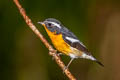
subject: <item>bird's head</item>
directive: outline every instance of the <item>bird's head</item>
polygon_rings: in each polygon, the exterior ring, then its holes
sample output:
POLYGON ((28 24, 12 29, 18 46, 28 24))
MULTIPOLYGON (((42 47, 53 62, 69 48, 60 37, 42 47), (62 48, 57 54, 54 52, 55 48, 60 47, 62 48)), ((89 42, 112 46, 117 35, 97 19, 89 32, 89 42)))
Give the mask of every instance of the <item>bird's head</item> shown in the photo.
POLYGON ((53 18, 50 18, 46 19, 46 20, 42 22, 37 22, 40 24, 41 24, 50 31, 52 32, 56 32, 56 34, 60 34, 61 32, 62 27, 61 22, 53 18))

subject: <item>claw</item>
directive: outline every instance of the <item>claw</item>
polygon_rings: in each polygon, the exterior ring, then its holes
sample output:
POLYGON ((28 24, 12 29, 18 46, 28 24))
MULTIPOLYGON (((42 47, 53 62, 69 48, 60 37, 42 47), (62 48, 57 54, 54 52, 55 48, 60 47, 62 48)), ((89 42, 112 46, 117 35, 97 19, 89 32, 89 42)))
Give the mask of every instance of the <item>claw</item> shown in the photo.
POLYGON ((59 56, 63 54, 61 53, 56 54, 59 56))
POLYGON ((57 55, 55 53, 52 57, 52 60, 56 59, 53 57, 57 55))

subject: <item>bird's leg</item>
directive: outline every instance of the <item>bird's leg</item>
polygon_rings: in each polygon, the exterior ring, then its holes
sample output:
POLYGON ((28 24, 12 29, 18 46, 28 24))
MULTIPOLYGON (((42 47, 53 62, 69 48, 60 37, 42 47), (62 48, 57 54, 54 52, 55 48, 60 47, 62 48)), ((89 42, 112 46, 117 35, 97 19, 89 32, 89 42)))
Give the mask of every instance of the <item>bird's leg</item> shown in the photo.
POLYGON ((68 69, 68 68, 74 59, 75 58, 71 58, 71 59, 67 65, 64 69, 63 72, 67 69, 68 69))

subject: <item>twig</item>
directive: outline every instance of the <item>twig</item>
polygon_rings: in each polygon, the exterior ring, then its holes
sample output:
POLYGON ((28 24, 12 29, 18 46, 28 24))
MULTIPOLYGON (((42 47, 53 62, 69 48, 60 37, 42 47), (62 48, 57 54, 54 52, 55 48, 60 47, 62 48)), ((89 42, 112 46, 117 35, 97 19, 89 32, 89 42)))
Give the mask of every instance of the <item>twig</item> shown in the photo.
MULTIPOLYGON (((49 55, 53 56, 56 62, 61 68, 63 71, 65 67, 64 63, 63 63, 58 55, 56 55, 57 51, 54 49, 53 48, 43 36, 38 30, 32 22, 30 18, 27 16, 25 11, 22 7, 18 0, 13 0, 19 10, 21 15, 22 15, 24 19, 27 24, 32 30, 40 39, 49 50, 49 55)), ((71 80, 77 80, 75 78, 67 68, 65 71, 66 76, 71 80)))

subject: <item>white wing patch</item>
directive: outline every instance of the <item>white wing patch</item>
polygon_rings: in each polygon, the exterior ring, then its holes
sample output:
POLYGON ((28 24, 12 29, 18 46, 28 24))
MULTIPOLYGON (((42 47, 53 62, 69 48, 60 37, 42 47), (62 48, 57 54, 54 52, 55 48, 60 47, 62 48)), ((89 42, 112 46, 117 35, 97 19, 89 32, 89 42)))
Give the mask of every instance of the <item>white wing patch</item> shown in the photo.
POLYGON ((73 43, 75 42, 79 42, 82 46, 86 47, 83 43, 76 39, 69 37, 65 37, 65 38, 73 43))
POLYGON ((59 28, 60 28, 62 27, 58 24, 54 22, 48 22, 54 25, 59 28))
POLYGON ((90 59, 91 60, 95 61, 96 60, 93 56, 89 55, 88 55, 85 53, 84 52, 80 58, 90 59))
POLYGON ((65 37, 65 38, 73 43, 75 42, 79 42, 79 40, 69 37, 65 37))

